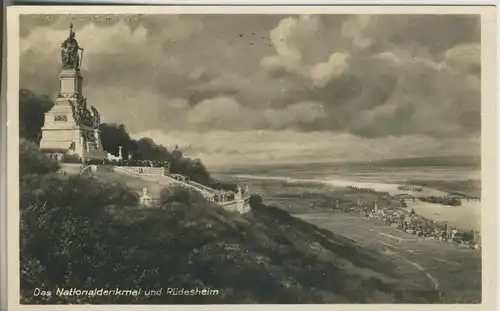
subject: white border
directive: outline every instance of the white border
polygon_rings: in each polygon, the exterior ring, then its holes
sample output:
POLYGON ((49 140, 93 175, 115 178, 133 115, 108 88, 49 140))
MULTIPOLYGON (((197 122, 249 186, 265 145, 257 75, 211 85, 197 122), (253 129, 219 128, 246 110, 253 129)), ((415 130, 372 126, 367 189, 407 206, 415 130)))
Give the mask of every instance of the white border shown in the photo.
POLYGON ((173 5, 184 6, 188 5, 203 6, 207 5, 230 6, 238 5, 245 6, 266 6, 270 5, 283 6, 292 6, 296 5, 305 6, 337 6, 341 5, 346 6, 435 6, 470 6, 487 5, 496 6, 499 1, 491 0, 465 0, 443 1, 430 0, 410 1, 378 0, 353 1, 347 0, 320 0, 322 1, 292 0, 283 1, 275 0, 269 0, 265 1, 261 0, 220 0, 216 1, 210 0, 179 0, 175 1, 171 0, 147 0, 143 1, 139 0, 87 0, 17 0, 18 4, 21 5, 25 2, 35 2, 43 5, 46 3, 52 3, 60 5, 72 5, 85 4, 98 5, 102 4, 133 5, 173 5))
MULTIPOLYGON (((114 13, 145 14, 180 14, 184 13, 197 14, 324 14, 332 13, 337 14, 408 14, 482 14, 483 25, 482 30, 482 87, 483 92, 482 113, 483 117, 482 158, 483 204, 489 211, 482 213, 483 233, 483 303, 478 305, 360 305, 356 304, 330 305, 311 305, 311 307, 321 309, 336 307, 346 310, 384 310, 392 308, 399 310, 412 310, 432 308, 438 310, 480 310, 493 307, 495 303, 496 283, 491 277, 496 274, 495 230, 496 220, 495 195, 496 176, 492 173, 496 158, 494 145, 496 134, 494 88, 493 83, 497 83, 494 69, 496 45, 494 37, 496 16, 490 8, 437 6, 439 3, 428 1, 418 1, 420 5, 425 4, 434 6, 426 6, 411 7, 409 2, 405 2, 403 6, 392 7, 384 6, 357 7, 349 6, 302 6, 288 7, 275 5, 263 7, 251 6, 242 7, 204 6, 141 7, 135 6, 120 7, 92 6, 22 6, 8 8, 7 22, 8 26, 8 87, 8 151, 8 210, 9 222, 8 226, 9 284, 9 306, 14 310, 37 308, 52 309, 69 308, 73 309, 90 308, 144 308, 144 306, 121 305, 114 307, 110 305, 94 306, 73 305, 69 306, 19 306, 19 227, 19 215, 18 211, 19 191, 18 168, 19 164, 18 135, 18 122, 19 56, 19 14, 33 14, 37 13, 50 14, 80 14, 91 13, 110 14, 114 13)), ((310 305, 272 305, 265 308, 304 308, 310 305)), ((265 305, 235 305, 230 307, 262 309, 265 305)), ((193 306, 148 306, 146 308, 193 308, 193 306)), ((217 305, 195 306, 207 310, 218 310, 223 306, 217 305)), ((395 4, 388 1, 366 2, 357 3, 382 4, 395 4)), ((349 1, 339 1, 334 4, 353 4, 349 1)), ((468 0, 467 5, 476 4, 468 0)), ((182 3, 195 3, 189 0, 182 3)), ((490 0, 487 5, 493 5, 490 0)), ((463 2, 455 1, 454 4, 463 2)))

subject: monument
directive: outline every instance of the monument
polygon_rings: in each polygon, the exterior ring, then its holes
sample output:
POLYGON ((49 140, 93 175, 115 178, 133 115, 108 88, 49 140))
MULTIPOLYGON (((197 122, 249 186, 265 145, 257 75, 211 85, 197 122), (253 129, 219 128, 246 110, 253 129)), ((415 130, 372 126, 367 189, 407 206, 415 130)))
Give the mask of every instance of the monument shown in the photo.
POLYGON ((61 51, 62 69, 59 76, 60 82, 60 91, 58 95, 53 108, 45 114, 45 122, 42 128, 42 137, 40 143, 40 148, 43 152, 48 153, 59 160, 65 155, 72 155, 77 157, 83 161, 91 159, 106 159, 107 155, 103 149, 101 144, 99 127, 100 123, 100 115, 96 108, 87 106, 87 99, 83 96, 82 87, 83 78, 80 71, 83 58, 83 48, 80 47, 75 37, 75 33, 73 30, 73 24, 70 24, 69 36, 61 45, 61 51))
POLYGON ((146 207, 151 207, 153 203, 152 201, 152 197, 149 195, 148 190, 147 188, 143 188, 143 193, 139 200, 141 205, 145 206, 146 207))

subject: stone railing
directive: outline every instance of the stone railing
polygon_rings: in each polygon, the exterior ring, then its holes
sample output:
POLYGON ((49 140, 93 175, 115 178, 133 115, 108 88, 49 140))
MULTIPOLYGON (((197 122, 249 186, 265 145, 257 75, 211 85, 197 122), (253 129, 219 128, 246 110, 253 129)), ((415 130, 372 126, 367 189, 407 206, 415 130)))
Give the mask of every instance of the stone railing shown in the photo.
POLYGON ((217 191, 209 187, 204 185, 190 180, 190 181, 186 182, 189 184, 203 190, 210 192, 214 192, 217 191))
POLYGON ((162 176, 165 175, 165 168, 163 167, 149 167, 123 166, 115 166, 115 168, 119 168, 122 171, 126 171, 134 173, 138 175, 162 176))
POLYGON ((126 167, 114 166, 113 169, 113 171, 121 173, 125 173, 125 174, 138 176, 142 175, 140 173, 133 170, 129 169, 126 167))
MULTIPOLYGON (((162 183, 161 180, 165 180, 167 184, 170 183, 177 184, 183 187, 197 191, 208 200, 217 204, 218 205, 227 209, 235 209, 241 213, 244 213, 249 210, 248 201, 250 197, 250 193, 247 191, 241 191, 240 193, 236 193, 234 199, 227 200, 215 201, 213 197, 221 191, 213 189, 209 187, 193 181, 182 181, 166 174, 165 169, 160 167, 136 167, 128 166, 124 167, 120 166, 115 166, 114 169, 115 172, 123 173, 136 176, 142 176, 149 179, 153 178, 158 182, 162 183), (234 205, 234 208, 229 208, 229 207, 234 205), (155 177, 161 177, 158 179, 155 177)), ((149 198, 149 197, 140 204, 148 206, 154 206, 158 204, 157 198, 149 198)))

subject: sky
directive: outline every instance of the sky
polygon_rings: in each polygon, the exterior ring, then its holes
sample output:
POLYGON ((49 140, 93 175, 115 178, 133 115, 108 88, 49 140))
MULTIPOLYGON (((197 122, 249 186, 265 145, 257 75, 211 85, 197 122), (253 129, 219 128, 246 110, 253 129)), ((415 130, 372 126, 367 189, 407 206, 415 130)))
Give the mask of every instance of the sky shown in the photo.
POLYGON ((54 98, 59 91, 60 45, 68 35, 70 20, 74 25, 77 40, 84 49, 82 72, 84 79, 84 97, 101 112, 103 122, 124 124, 134 138, 148 137, 168 147, 179 144, 189 156, 198 157, 208 166, 217 166, 290 162, 316 162, 456 155, 479 155, 481 122, 480 61, 480 17, 473 15, 229 15, 23 15, 20 20, 20 87, 54 98))

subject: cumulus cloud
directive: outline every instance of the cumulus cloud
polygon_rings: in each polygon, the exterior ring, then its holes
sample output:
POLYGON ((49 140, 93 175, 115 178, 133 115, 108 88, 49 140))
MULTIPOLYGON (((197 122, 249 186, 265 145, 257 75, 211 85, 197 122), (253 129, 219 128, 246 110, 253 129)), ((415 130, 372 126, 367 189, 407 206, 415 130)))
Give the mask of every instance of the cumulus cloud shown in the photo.
MULTIPOLYGON (((447 150, 451 153, 460 153, 467 149, 480 153, 476 143, 480 135, 481 70, 479 17, 472 15, 304 15, 298 16, 252 15, 233 16, 173 15, 108 15, 82 16, 84 15, 21 16, 20 86, 53 97, 59 92, 60 44, 67 36, 69 22, 73 21, 79 42, 85 49, 83 61, 84 94, 101 112, 105 122, 124 123, 130 131, 137 133, 151 132, 163 141, 185 139, 184 143, 199 143, 204 156, 244 151, 244 138, 257 149, 263 148, 258 157, 276 156, 286 149, 300 149, 307 145, 309 150, 342 158, 344 153, 329 153, 328 148, 344 150, 325 141, 337 144, 351 143, 366 146, 358 154, 377 155, 379 147, 395 157, 399 154, 433 154, 447 150), (231 141, 232 149, 224 151, 204 146, 215 141, 231 141), (317 146, 310 146, 308 141, 317 141, 317 146), (206 139, 196 138, 202 133, 206 139)), ((296 151, 303 155, 310 151, 296 151)))
POLYGON ((341 32, 343 36, 351 39, 354 46, 362 49, 370 47, 373 43, 373 39, 365 34, 365 30, 369 27, 371 22, 376 18, 376 16, 364 15, 359 15, 351 17, 342 24, 341 28, 341 32))
POLYGON ((262 59, 261 65, 268 70, 273 71, 277 71, 281 70, 299 75, 312 81, 313 85, 324 86, 332 77, 340 75, 344 72, 347 66, 346 60, 350 56, 346 53, 336 52, 331 53, 326 61, 315 63, 308 62, 309 57, 307 49, 314 49, 315 40, 321 32, 324 26, 319 16, 302 15, 297 17, 291 17, 283 18, 275 28, 271 30, 269 35, 275 49, 276 55, 267 56, 262 59))
POLYGON ((302 70, 301 66, 302 56, 300 47, 307 38, 319 30, 320 26, 320 18, 317 16, 303 15, 298 17, 288 17, 281 20, 276 28, 270 31, 270 38, 276 50, 276 55, 266 57, 262 60, 262 64, 266 67, 275 68, 281 68, 293 72, 301 72, 302 70))
POLYGON ((188 122, 199 128, 210 129, 210 128, 217 129, 225 128, 236 129, 239 127, 249 127, 252 120, 250 120, 245 116, 251 116, 251 111, 249 111, 238 103, 235 99, 228 97, 221 97, 219 98, 207 99, 196 105, 190 112, 188 118, 188 122))
POLYGON ((323 86, 330 81, 333 77, 337 77, 345 73, 348 67, 347 60, 349 55, 342 53, 333 53, 330 57, 327 62, 321 63, 314 65, 310 72, 310 76, 315 86, 323 86))
MULTIPOLYGON (((326 104, 327 112, 331 119, 330 123, 318 123, 317 129, 346 130, 355 134, 368 137, 375 136, 421 134, 443 137, 478 132, 480 128, 480 54, 479 43, 465 43, 451 42, 447 49, 435 50, 435 43, 416 47, 420 40, 424 41, 419 27, 425 27, 416 17, 408 16, 408 25, 416 25, 415 29, 404 26, 406 33, 399 34, 409 37, 416 33, 416 42, 404 41, 396 37, 397 26, 404 21, 401 17, 389 17, 361 15, 349 17, 343 21, 339 36, 348 39, 343 46, 332 47, 332 53, 328 61, 311 64, 304 61, 309 53, 315 53, 315 47, 308 44, 294 46, 296 55, 301 55, 292 67, 286 67, 290 63, 282 62, 282 70, 308 79, 310 87, 294 93, 326 104), (392 20, 393 24, 385 41, 380 40, 381 34, 372 30, 378 26, 385 29, 392 20), (392 44, 399 41, 405 42, 399 45, 392 44), (311 68, 308 73, 304 68, 311 68)), ((295 18, 295 24, 285 18, 273 31, 288 25, 288 37, 293 37, 291 33, 296 25, 301 25, 299 18, 295 18)), ((444 25, 455 23, 459 26, 458 19, 445 19, 444 25)), ((328 30, 315 27, 315 33, 328 30)), ((423 20, 437 22, 424 15, 423 20)), ((264 58, 263 65, 269 65, 264 61, 270 58, 264 58)), ((275 57, 279 59, 280 55, 279 51, 275 57)), ((321 27, 324 23, 315 23, 321 27)), ((465 41, 471 41, 467 36, 465 41)), ((275 62, 275 67, 281 63, 275 62)))

